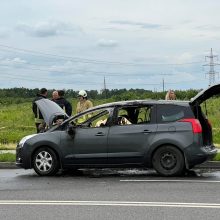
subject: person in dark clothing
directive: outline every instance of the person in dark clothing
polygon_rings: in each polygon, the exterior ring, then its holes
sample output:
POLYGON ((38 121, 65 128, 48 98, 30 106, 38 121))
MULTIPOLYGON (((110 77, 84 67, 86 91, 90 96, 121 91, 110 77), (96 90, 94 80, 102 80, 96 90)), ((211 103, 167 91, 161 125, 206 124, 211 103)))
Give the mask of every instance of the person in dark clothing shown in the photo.
POLYGON ((42 115, 35 102, 38 100, 43 99, 47 97, 47 90, 46 88, 42 88, 41 90, 40 88, 40 91, 36 96, 32 103, 32 110, 34 114, 35 119, 35 123, 37 131, 37 133, 41 132, 42 128, 43 128, 45 123, 42 115))
POLYGON ((68 116, 71 116, 72 114, 72 107, 71 103, 64 98, 64 96, 65 92, 62 90, 58 90, 58 95, 59 97, 54 100, 53 101, 57 103, 63 110, 64 108, 64 110, 68 116))

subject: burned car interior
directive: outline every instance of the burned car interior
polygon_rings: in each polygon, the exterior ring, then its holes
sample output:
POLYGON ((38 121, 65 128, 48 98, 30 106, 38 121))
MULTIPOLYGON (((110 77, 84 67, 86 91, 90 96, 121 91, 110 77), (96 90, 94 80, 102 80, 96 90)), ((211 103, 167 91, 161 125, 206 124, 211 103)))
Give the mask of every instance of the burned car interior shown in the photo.
POLYGON ((151 106, 127 106, 125 107, 118 107, 114 114, 113 113, 113 109, 109 108, 110 109, 101 109, 93 111, 90 111, 75 118, 69 122, 69 124, 76 127, 87 128, 91 128, 104 127, 114 125, 126 125, 137 124, 150 123, 151 121, 151 112, 153 107, 151 106))
POLYGON ((117 124, 120 125, 140 124, 145 123, 150 123, 151 119, 151 116, 152 106, 130 106, 126 107, 123 107, 118 109, 117 114, 117 120, 118 118, 117 124))

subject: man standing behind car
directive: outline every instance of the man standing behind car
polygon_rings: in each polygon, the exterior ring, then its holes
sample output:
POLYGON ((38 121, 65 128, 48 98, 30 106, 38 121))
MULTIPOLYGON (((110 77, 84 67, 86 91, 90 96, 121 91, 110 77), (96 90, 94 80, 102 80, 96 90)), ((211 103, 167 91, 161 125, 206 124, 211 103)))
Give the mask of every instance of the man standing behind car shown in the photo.
POLYGON ((53 100, 55 102, 65 111, 68 116, 71 116, 72 114, 72 107, 71 103, 64 98, 64 94, 65 94, 64 90, 58 90, 58 98, 57 98, 53 100))
POLYGON ((37 133, 39 133, 43 127, 45 123, 42 115, 40 111, 35 102, 41 99, 46 99, 47 95, 47 90, 46 88, 42 88, 39 93, 38 93, 33 101, 32 105, 32 109, 35 117, 35 126, 36 124, 37 133))
POLYGON ((86 91, 84 90, 80 90, 78 94, 79 102, 78 100, 76 111, 78 113, 80 113, 92 107, 93 107, 93 103, 89 100, 88 100, 86 91))
POLYGON ((57 102, 55 101, 59 98, 58 91, 56 90, 52 92, 52 99, 51 100, 55 102, 57 102))
MULTIPOLYGON (((77 114, 82 112, 92 107, 93 107, 93 103, 89 100, 88 100, 86 91, 84 90, 80 90, 78 94, 78 96, 79 100, 77 104, 76 111, 77 114)), ((81 118, 79 118, 77 122, 79 123, 79 124, 84 122, 84 121, 88 119, 87 117, 90 117, 90 115, 85 116, 85 115, 81 118)))

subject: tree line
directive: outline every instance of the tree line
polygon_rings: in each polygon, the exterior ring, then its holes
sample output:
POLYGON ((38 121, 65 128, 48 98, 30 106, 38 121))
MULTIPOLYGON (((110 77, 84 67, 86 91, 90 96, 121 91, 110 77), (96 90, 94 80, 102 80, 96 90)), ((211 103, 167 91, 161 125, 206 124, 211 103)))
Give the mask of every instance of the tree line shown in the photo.
MULTIPOLYGON (((108 101, 117 101, 137 99, 164 99, 166 94, 166 92, 154 92, 150 90, 140 89, 113 89, 111 90, 107 89, 104 91, 100 92, 96 90, 86 90, 88 95, 89 99, 96 100, 102 100, 106 99, 108 101)), ((7 89, 0 89, 0 103, 3 104, 16 104, 25 102, 30 101, 35 97, 38 92, 39 94, 39 88, 32 89, 24 88, 9 88, 7 89)), ((199 91, 200 90, 191 89, 189 90, 175 90, 175 93, 177 97, 177 99, 182 100, 188 100, 196 95, 199 91)), ((65 89, 65 98, 70 99, 77 98, 78 91, 75 91, 71 89, 67 89, 66 91, 65 89)), ((53 90, 48 90, 48 98, 51 98, 53 90)))

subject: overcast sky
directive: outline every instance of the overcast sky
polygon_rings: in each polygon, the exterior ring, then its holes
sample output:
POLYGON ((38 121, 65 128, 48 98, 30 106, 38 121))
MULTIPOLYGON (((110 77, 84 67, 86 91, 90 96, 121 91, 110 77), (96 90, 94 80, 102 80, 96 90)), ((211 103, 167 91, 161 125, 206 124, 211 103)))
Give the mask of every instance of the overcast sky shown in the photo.
MULTIPOLYGON (((105 76, 107 89, 134 88, 141 88, 158 91, 163 89, 163 80, 166 89, 175 89, 206 88, 209 83, 209 76, 204 74, 209 71, 209 67, 202 66, 210 61, 205 62, 205 56, 210 54, 211 47, 215 55, 220 55, 220 0, 184 0, 87 0, 0 0, 0 88, 24 87, 31 88, 66 89, 81 90, 102 89, 105 76)), ((214 70, 219 71, 220 66, 216 66, 214 70)), ((218 75, 215 82, 219 81, 218 75)))

